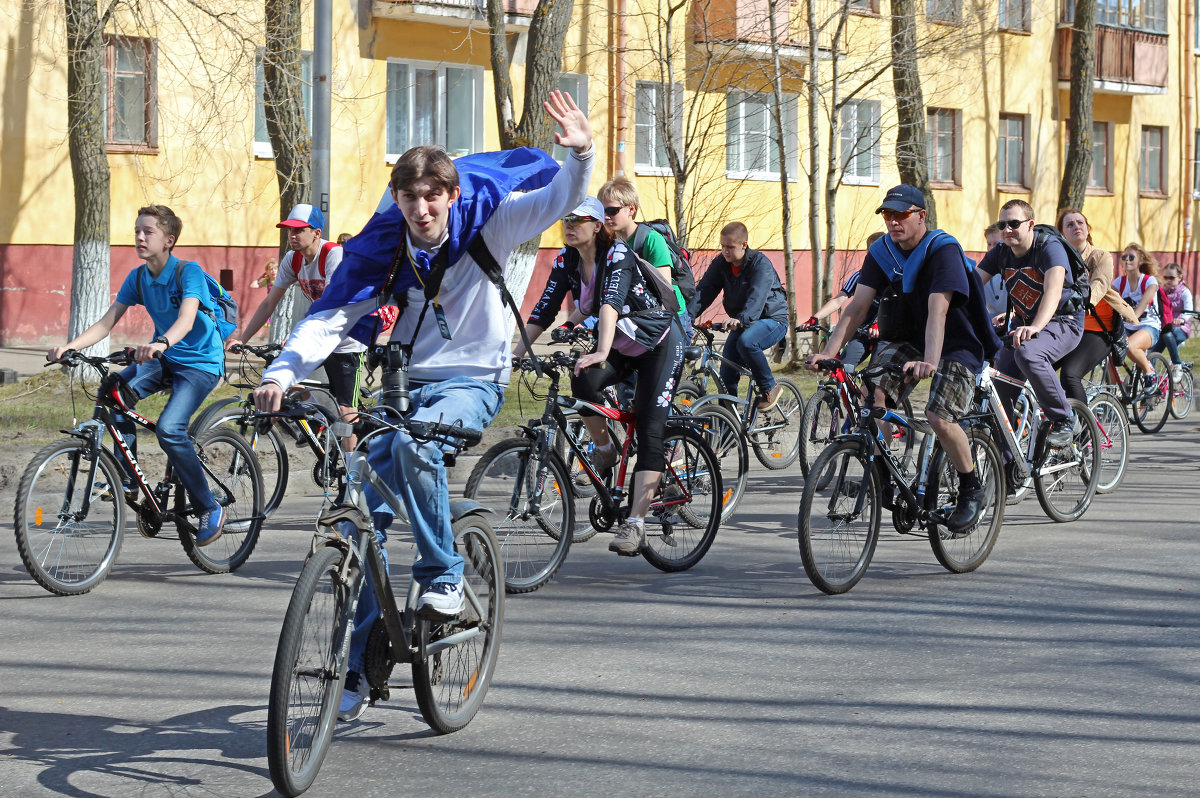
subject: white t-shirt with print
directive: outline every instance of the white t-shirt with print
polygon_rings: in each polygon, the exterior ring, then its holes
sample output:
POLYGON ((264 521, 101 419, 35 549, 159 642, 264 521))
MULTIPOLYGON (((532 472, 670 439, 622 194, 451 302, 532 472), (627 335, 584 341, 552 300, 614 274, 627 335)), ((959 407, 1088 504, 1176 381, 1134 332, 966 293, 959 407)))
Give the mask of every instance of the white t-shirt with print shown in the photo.
MULTIPOLYGON (((300 290, 313 302, 322 295, 329 280, 342 261, 343 249, 340 245, 332 247, 326 256, 324 277, 322 277, 319 265, 320 252, 327 242, 321 240, 319 244, 316 257, 308 261, 303 261, 297 273, 294 264, 302 259, 301 253, 293 251, 284 256, 281 260, 274 286, 285 290, 294 283, 298 283, 300 290)), ((365 350, 365 346, 352 338, 347 337, 335 348, 334 353, 357 353, 365 350)))
MULTIPOLYGON (((1128 282, 1126 276, 1122 275, 1114 280, 1113 286, 1135 308, 1142 299, 1145 293, 1156 293, 1159 285, 1155 277, 1148 275, 1141 275, 1134 281, 1128 282)), ((1161 330, 1161 322, 1156 301, 1152 299, 1136 325, 1125 323, 1126 329, 1131 331, 1142 325, 1146 325, 1161 330)))

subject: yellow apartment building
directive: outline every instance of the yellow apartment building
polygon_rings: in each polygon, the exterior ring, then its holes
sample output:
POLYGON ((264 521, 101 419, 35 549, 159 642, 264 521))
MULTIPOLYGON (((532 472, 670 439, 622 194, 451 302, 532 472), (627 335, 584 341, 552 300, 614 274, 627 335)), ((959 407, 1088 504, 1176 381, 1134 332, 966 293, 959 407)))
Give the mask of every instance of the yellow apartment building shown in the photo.
MULTIPOLYGON (((815 163, 820 243, 831 229, 839 255, 835 281, 856 264, 866 236, 880 226, 872 210, 895 182, 895 105, 891 80, 889 0, 851 0, 843 19, 836 1, 778 2, 772 31, 768 0, 695 0, 675 14, 651 0, 580 0, 565 43, 560 84, 588 107, 599 151, 593 189, 611 174, 626 173, 639 185, 645 218, 667 217, 684 229, 700 270, 725 221, 746 221, 753 245, 783 265, 783 191, 789 199, 800 316, 808 312, 812 279, 810 207, 815 163), (780 155, 771 123, 777 75, 784 146, 780 155), (827 227, 827 207, 835 209, 836 227, 827 227)), ((243 307, 252 309, 265 293, 249 286, 278 247, 279 197, 261 101, 262 8, 230 0, 204 0, 183 8, 156 4, 135 17, 124 7, 106 23, 105 116, 111 187, 112 292, 135 263, 131 232, 136 208, 153 201, 168 204, 185 220, 178 254, 198 261, 232 287, 243 307)), ((1026 198, 1041 221, 1053 221, 1065 152, 1073 2, 925 0, 916 20, 938 222, 974 252, 983 247, 982 230, 1008 198, 1026 198)), ((416 144, 438 143, 457 156, 498 147, 484 0, 374 0, 333 6, 330 237, 360 229, 376 207, 397 154, 416 144)), ((1097 244, 1115 251, 1133 239, 1196 274, 1196 101, 1197 22, 1194 4, 1172 0, 1106 0, 1097 27, 1093 170, 1085 206, 1097 244)), ((64 338, 68 314, 74 206, 67 140, 65 30, 61 5, 33 0, 0 0, 0 30, 6 43, 0 150, 0 298, 0 344, 48 344, 64 338)), ((506 0, 507 35, 519 108, 524 48, 536 0, 506 0)), ((561 240, 554 228, 545 235, 533 294, 561 240)), ((304 8, 305 80, 310 83, 312 3, 304 8)))

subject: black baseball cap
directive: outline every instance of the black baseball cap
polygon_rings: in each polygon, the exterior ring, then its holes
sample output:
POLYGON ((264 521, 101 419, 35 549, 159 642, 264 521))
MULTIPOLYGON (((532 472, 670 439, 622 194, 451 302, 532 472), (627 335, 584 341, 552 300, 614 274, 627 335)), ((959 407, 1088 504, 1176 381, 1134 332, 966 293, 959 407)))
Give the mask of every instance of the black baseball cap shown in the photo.
POLYGON ((907 211, 914 206, 920 209, 925 210, 925 201, 924 196, 920 190, 913 186, 904 183, 889 190, 880 206, 874 212, 878 214, 885 210, 900 212, 907 211))

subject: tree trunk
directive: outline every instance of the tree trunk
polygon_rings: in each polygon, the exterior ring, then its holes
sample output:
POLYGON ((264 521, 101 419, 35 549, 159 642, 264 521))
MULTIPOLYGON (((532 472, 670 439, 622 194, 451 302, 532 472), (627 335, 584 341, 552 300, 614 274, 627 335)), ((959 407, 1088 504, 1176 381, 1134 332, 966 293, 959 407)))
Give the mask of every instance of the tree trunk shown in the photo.
POLYGON ((932 230, 937 227, 935 202, 928 180, 925 110, 917 60, 917 38, 915 20, 918 7, 917 0, 892 0, 892 17, 893 83, 897 106, 897 165, 902 182, 918 188, 925 197, 927 226, 932 230))
MULTIPOLYGON (((96 0, 66 0, 67 71, 69 148, 75 203, 71 299, 68 340, 73 339, 102 317, 109 306, 110 286, 110 171, 106 156, 103 70, 105 47, 102 35, 103 23, 98 13, 96 0)), ((107 338, 87 350, 94 354, 108 354, 110 342, 107 338)))
MULTIPOLYGON (((301 48, 302 17, 300 0, 265 0, 266 29, 263 60, 264 72, 264 108, 268 132, 273 152, 280 195, 281 214, 286 214, 296 203, 311 202, 312 178, 312 145, 304 114, 302 89, 301 48)), ((303 293, 293 290, 291 302, 286 296, 272 316, 270 341, 278 343, 288 336, 296 318, 306 309, 298 299, 303 293)), ((287 252, 286 233, 280 232, 280 252, 287 252)))
POLYGON ((1082 209, 1091 172, 1092 158, 1093 95, 1095 75, 1095 33, 1097 0, 1076 0, 1071 52, 1071 81, 1069 103, 1069 143, 1060 190, 1058 207, 1082 209))

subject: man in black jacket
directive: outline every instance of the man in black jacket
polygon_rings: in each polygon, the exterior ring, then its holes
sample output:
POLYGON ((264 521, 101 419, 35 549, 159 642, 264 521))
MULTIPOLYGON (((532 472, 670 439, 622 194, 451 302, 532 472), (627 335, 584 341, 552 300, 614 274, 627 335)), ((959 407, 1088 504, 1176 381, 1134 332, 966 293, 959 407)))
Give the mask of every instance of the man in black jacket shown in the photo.
MULTIPOLYGON (((748 368, 763 397, 759 404, 759 410, 769 410, 777 403, 781 390, 777 385, 764 352, 782 340, 786 332, 788 315, 784 290, 773 266, 764 254, 748 248, 748 230, 742 222, 731 222, 722 229, 720 236, 721 254, 712 261, 697 287, 700 312, 712 304, 718 295, 724 292, 723 307, 729 318, 725 324, 728 335, 723 354, 730 361, 748 368)), ((720 377, 727 390, 736 395, 741 375, 733 365, 722 363, 720 377)))

